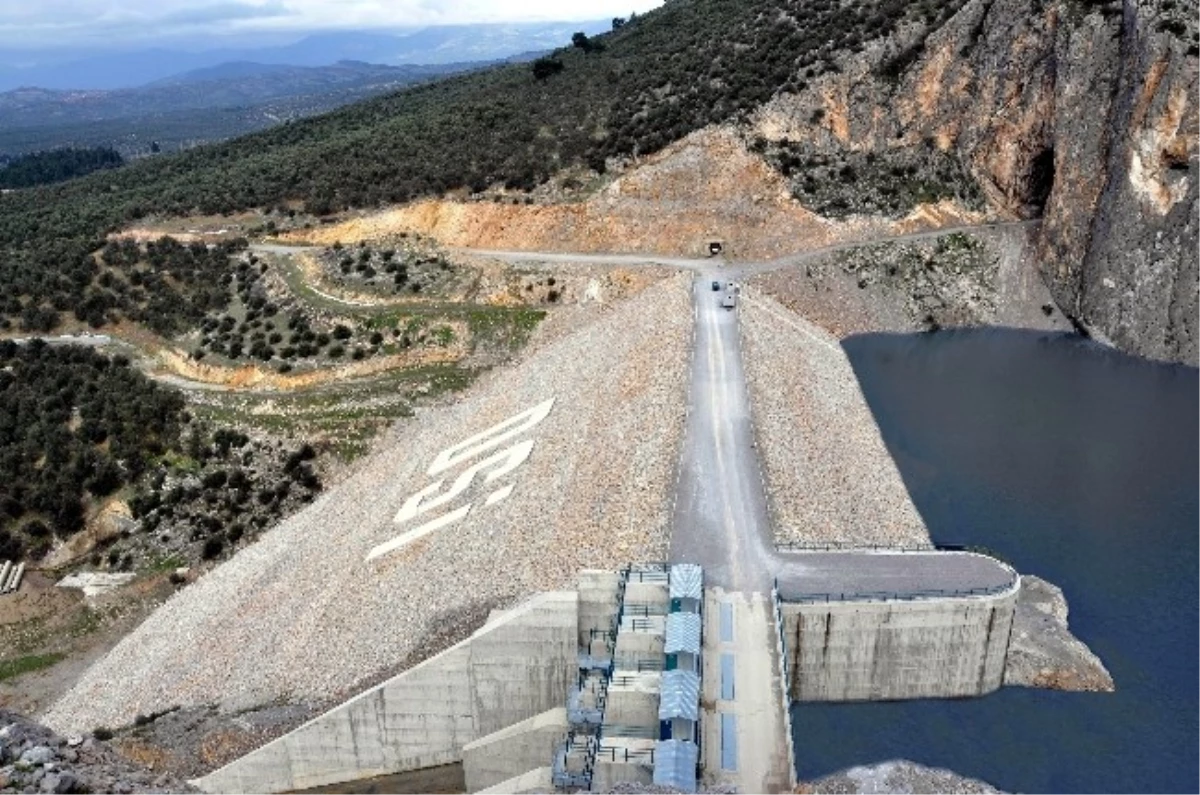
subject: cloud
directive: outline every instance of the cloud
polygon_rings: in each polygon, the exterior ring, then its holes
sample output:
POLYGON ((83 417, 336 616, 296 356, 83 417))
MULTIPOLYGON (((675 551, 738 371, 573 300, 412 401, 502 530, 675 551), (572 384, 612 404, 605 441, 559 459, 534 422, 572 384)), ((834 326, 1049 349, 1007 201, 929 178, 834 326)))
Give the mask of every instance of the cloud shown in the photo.
POLYGON ((207 0, 45 0, 21 3, 0 1, 17 8, 6 9, 0 21, 0 48, 53 48, 142 46, 173 37, 243 33, 258 31, 379 30, 468 23, 571 21, 626 16, 631 10, 640 13, 659 5, 663 0, 575 0, 569 4, 558 0, 207 0))
POLYGON ((238 20, 252 20, 287 17, 293 14, 282 2, 275 1, 262 4, 256 4, 237 2, 222 2, 209 5, 175 9, 154 19, 153 23, 168 26, 191 25, 203 25, 238 20))

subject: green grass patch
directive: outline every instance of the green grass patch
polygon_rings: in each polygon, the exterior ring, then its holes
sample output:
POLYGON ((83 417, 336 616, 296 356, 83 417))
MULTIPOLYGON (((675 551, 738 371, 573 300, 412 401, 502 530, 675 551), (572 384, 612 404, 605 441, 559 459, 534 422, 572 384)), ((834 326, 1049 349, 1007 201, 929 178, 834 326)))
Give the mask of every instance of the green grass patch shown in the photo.
POLYGON ((46 654, 32 654, 9 660, 0 661, 0 681, 4 681, 35 671, 51 667, 63 659, 67 655, 57 652, 46 654))

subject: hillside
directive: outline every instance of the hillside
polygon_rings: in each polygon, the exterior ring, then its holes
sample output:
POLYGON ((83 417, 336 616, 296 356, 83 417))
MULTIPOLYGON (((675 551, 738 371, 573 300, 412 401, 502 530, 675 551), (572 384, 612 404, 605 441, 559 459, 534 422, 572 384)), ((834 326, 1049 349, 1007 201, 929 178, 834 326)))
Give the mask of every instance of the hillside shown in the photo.
MULTIPOLYGON (((791 182, 795 198, 828 214, 900 214, 915 203, 949 198, 1021 217, 1045 213, 1039 244, 1042 270, 1068 311, 1127 350, 1155 358, 1196 361, 1196 24, 1175 2, 1111 4, 1012 0, 957 2, 762 0, 734 4, 707 0, 678 0, 613 32, 558 52, 535 71, 521 64, 439 81, 277 129, 48 189, 8 195, 0 199, 0 276, 9 323, 52 328, 58 314, 105 290, 94 283, 100 270, 90 256, 106 232, 151 214, 221 213, 287 202, 315 215, 456 191, 530 190, 573 163, 601 173, 651 153, 705 125, 732 120, 753 137, 752 146, 791 182)), ((162 282, 169 300, 187 302, 187 287, 162 282)), ((116 296, 107 302, 116 317, 129 311, 116 296)))
MULTIPOLYGON (((565 49, 557 57, 565 69, 549 78, 537 79, 524 64, 442 81, 357 105, 339 112, 169 158, 137 163, 122 171, 48 190, 0 196, 0 282, 7 297, 0 310, 11 322, 32 329, 53 327, 58 315, 97 293, 123 316, 130 311, 112 291, 94 284, 100 270, 90 256, 106 233, 147 214, 213 213, 291 201, 318 215, 350 206, 367 206, 465 187, 481 189, 496 181, 514 189, 531 189, 567 163, 586 163, 603 170, 606 159, 652 152, 698 127, 753 110, 796 72, 796 54, 809 72, 833 70, 834 38, 848 48, 905 22, 920 27, 939 18, 933 7, 892 0, 864 7, 858 26, 845 26, 836 3, 817 0, 801 29, 790 16, 767 28, 757 23, 778 10, 770 0, 736 5, 700 0, 666 7, 604 37, 603 47, 565 49)), ((166 301, 186 303, 188 290, 163 283, 166 301)))

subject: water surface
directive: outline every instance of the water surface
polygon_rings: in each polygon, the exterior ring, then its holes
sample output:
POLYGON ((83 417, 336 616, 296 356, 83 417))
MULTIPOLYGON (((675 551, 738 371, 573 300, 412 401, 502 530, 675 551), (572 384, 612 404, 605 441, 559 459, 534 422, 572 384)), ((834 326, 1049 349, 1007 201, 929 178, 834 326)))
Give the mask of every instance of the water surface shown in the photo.
POLYGON ((1081 694, 1010 688, 980 699, 792 707, 800 777, 810 779, 850 766, 898 758, 949 768, 1011 792, 1197 792, 1198 771, 1198 527, 1200 523, 1197 370, 1134 359, 1072 336, 992 329, 919 335, 859 335, 843 343, 886 443, 936 543, 983 545, 1026 572, 1060 585, 1070 605, 1070 628, 1102 658, 1117 684, 1114 694, 1081 694))

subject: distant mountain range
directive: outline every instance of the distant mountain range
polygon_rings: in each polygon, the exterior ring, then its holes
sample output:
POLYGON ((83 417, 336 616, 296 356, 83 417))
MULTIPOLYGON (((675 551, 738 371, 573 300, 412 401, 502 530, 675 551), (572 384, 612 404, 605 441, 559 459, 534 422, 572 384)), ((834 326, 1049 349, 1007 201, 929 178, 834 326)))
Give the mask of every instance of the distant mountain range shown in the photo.
POLYGON ((431 28, 409 34, 329 33, 309 36, 296 43, 254 50, 225 48, 196 53, 163 49, 96 56, 71 62, 19 68, 2 66, 7 55, 0 53, 0 154, 13 155, 65 146, 111 146, 127 157, 149 153, 154 146, 164 152, 235 136, 326 111, 423 80, 512 60, 530 59, 551 48, 569 45, 573 31, 597 32, 611 27, 611 21, 514 25, 474 25, 431 28))
POLYGON ((0 93, 0 129, 47 126, 142 116, 153 116, 187 110, 253 106, 273 100, 319 95, 333 91, 363 92, 384 89, 487 64, 461 64, 391 66, 352 61, 343 61, 328 66, 314 67, 235 62, 188 72, 154 82, 142 87, 111 90, 55 90, 39 88, 22 88, 0 93))
POLYGON ((171 151, 263 129, 279 123, 331 110, 343 105, 446 74, 489 66, 491 62, 414 66, 391 66, 344 61, 329 66, 309 67, 234 62, 185 73, 151 83, 145 87, 110 90, 57 90, 25 88, 0 93, 0 154, 12 155, 67 146, 111 146, 127 157, 147 154, 154 150, 171 151))
POLYGON ((502 59, 522 52, 542 50, 568 45, 573 32, 581 30, 589 34, 609 29, 610 21, 454 25, 434 27, 394 34, 367 32, 332 32, 315 34, 282 46, 221 48, 199 51, 162 48, 92 54, 86 57, 64 56, 61 51, 0 51, 0 91, 24 87, 62 90, 131 88, 168 79, 179 74, 218 69, 212 74, 195 78, 201 80, 246 76, 238 73, 235 64, 306 66, 324 66, 347 60, 387 65, 440 65, 502 59))

